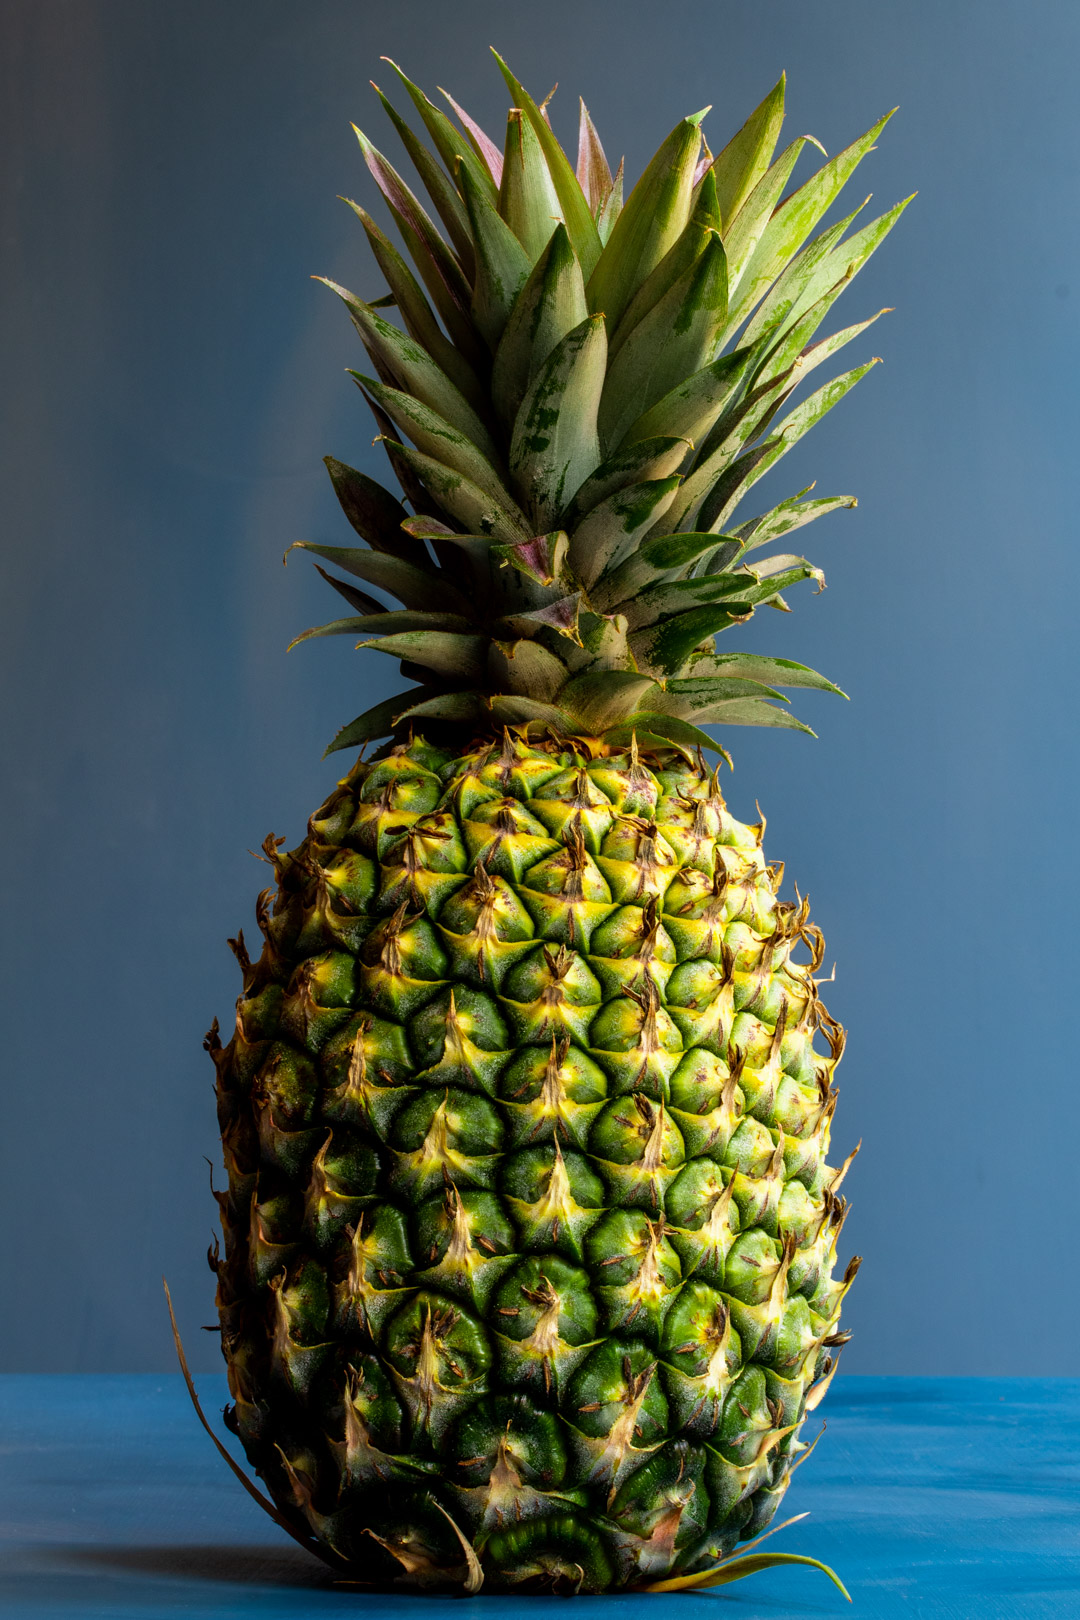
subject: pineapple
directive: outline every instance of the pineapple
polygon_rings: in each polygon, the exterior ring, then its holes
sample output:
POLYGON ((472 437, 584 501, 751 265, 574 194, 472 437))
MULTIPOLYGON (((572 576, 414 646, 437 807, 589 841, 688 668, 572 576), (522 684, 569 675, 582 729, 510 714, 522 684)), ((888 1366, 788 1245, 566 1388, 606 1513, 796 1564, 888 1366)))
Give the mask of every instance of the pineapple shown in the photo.
POLYGON ((263 847, 276 884, 259 898, 260 958, 232 941, 245 981, 230 1042, 210 1033, 228 1190, 218 1194, 225 1248, 212 1256, 232 1403, 225 1416, 270 1495, 277 1521, 353 1582, 441 1589, 595 1592, 721 1584, 773 1559, 736 1553, 768 1525, 807 1446, 799 1432, 830 1381, 856 1259, 834 1277, 846 1165, 827 1162, 843 1034, 818 997, 823 938, 762 851, 763 829, 732 816, 705 753, 726 754, 703 724, 804 727, 779 688, 839 689, 796 662, 715 648, 714 637, 821 571, 772 544, 853 500, 800 494, 738 523, 733 513, 758 479, 867 373, 871 359, 784 409, 801 380, 872 323, 865 320, 814 342, 819 324, 906 205, 850 231, 856 212, 813 234, 885 120, 784 196, 803 138, 774 154, 783 114, 783 79, 714 158, 695 114, 677 124, 625 201, 583 103, 575 168, 537 105, 499 58, 513 102, 501 151, 448 96, 457 124, 394 67, 434 152, 382 96, 440 223, 362 132, 358 141, 414 263, 353 203, 390 294, 368 302, 337 286, 367 357, 355 374, 407 502, 336 459, 326 464, 361 547, 306 544, 351 612, 305 635, 347 634, 399 660, 409 688, 343 727, 331 750, 384 743, 351 766, 290 853, 272 836, 263 847))

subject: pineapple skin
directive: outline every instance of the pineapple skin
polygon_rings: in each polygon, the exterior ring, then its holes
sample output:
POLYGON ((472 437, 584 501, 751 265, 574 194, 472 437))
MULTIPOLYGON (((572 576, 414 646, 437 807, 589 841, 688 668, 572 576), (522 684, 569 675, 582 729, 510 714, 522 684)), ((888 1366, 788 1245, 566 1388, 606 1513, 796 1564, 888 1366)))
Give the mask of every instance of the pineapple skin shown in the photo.
POLYGON ((821 1006, 814 978, 824 944, 804 905, 777 899, 783 869, 765 864, 761 827, 733 819, 711 774, 675 751, 619 752, 591 742, 531 744, 510 733, 459 758, 419 737, 354 767, 315 814, 297 850, 266 840, 277 883, 256 908, 265 943, 257 963, 234 941, 245 979, 230 1042, 210 1033, 228 1190, 217 1194, 225 1244, 210 1255, 233 1405, 225 1415, 284 1518, 354 1582, 439 1589, 606 1592, 705 1569, 769 1523, 801 1454, 800 1427, 831 1378, 841 1303, 859 1262, 832 1280, 846 1205, 826 1158, 843 1033, 821 1006))

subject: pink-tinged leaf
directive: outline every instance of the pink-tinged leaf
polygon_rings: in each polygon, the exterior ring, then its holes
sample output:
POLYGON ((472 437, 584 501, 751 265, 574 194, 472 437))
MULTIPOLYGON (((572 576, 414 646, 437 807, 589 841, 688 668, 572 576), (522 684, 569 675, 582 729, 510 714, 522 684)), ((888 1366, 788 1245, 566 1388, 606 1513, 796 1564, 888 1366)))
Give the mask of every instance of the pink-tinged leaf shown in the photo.
POLYGON ((557 80, 539 107, 539 111, 548 127, 551 128, 550 117, 548 111, 548 106, 552 99, 558 88, 557 80))
POLYGON ((513 545, 499 548, 503 556, 515 567, 537 582, 546 586, 553 583, 567 548, 567 538, 563 532, 559 531, 552 534, 537 536, 513 545))
POLYGON ((546 606, 515 617, 549 626, 566 635, 580 644, 578 629, 578 620, 581 603, 581 593, 576 593, 546 606))
POLYGON ((354 127, 366 164, 396 218, 422 278, 453 339, 470 358, 477 357, 477 338, 469 314, 471 289, 450 249, 414 194, 385 158, 358 128, 354 127))
POLYGON ((503 162, 503 155, 497 146, 446 90, 440 88, 440 92, 452 108, 461 123, 478 155, 489 171, 496 186, 501 185, 503 162))
POLYGON ((612 176, 605 153, 584 101, 580 98, 579 134, 576 175, 595 217, 612 188, 612 176))

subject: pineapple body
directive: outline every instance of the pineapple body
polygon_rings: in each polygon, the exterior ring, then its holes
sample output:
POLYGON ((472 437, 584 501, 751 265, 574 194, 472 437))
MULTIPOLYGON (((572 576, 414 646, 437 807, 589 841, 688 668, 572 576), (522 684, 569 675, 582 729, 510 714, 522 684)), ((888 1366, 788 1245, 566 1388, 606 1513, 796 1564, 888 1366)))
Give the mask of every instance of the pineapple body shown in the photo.
POLYGON ((800 1426, 828 1378, 842 1297, 855 1272, 832 1276, 845 1205, 826 1159, 842 1035, 821 1006, 813 975, 823 947, 804 907, 777 899, 781 873, 764 862, 760 828, 733 819, 712 776, 674 751, 528 742, 511 733, 460 758, 415 739, 354 768, 310 821, 305 841, 289 855, 267 840, 278 884, 259 901, 264 947, 257 963, 237 944, 246 979, 230 1044, 211 1038, 229 1190, 219 1195, 225 1250, 213 1259, 235 1430, 284 1517, 360 1582, 600 1592, 703 1569, 768 1524, 801 1451, 800 1426))

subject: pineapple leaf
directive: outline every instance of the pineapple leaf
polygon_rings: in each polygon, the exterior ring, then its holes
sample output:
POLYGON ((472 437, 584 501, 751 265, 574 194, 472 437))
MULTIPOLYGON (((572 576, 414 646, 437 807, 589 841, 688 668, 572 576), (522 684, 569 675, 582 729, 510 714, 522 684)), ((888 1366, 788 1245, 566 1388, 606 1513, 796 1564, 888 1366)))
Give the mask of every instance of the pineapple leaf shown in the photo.
POLYGON ((786 83, 785 75, 781 78, 711 164, 722 221, 726 222, 733 219, 758 182, 769 168, 783 121, 786 83))
POLYGON ((514 303, 495 354, 492 375, 492 398, 500 419, 511 429, 530 382, 558 342, 588 317, 582 274, 564 224, 559 223, 514 303))
MULTIPOLYGON (((475 483, 466 475, 420 451, 398 444, 397 449, 435 500, 466 530, 466 537, 483 536, 512 543, 531 536, 531 529, 524 515, 505 492, 498 497, 475 483)), ((452 542, 456 537, 452 535, 447 537, 452 542)))
POLYGON ((636 327, 695 262, 709 242, 711 234, 719 235, 718 215, 700 203, 676 241, 635 293, 620 320, 611 342, 610 353, 613 358, 636 327))
MULTIPOLYGON (((859 382, 880 361, 875 358, 829 381, 797 406, 779 423, 773 435, 765 446, 758 447, 766 452, 749 472, 742 486, 744 490, 762 476, 813 426, 859 382)), ((724 519, 722 514, 712 515, 712 507, 717 498, 715 490, 702 507, 700 521, 711 526, 724 519)))
POLYGON ((470 279, 474 270, 473 246, 463 202, 448 176, 377 85, 372 84, 393 124, 446 230, 465 276, 470 279))
POLYGON ((708 638, 733 624, 745 622, 752 614, 752 609, 732 608, 721 600, 679 613, 630 635, 628 639, 631 650, 639 668, 657 671, 658 676, 678 675, 690 660, 692 653, 708 638))
POLYGON ((733 536, 741 542, 743 552, 747 553, 831 512, 842 509, 854 509, 857 504, 855 497, 848 496, 805 500, 800 495, 779 504, 768 512, 740 526, 733 536))
POLYGON ((715 339, 726 315, 727 269, 723 245, 718 234, 709 232, 707 244, 697 259, 632 331, 608 370, 598 417, 600 434, 606 446, 616 447, 639 418, 689 375, 695 374, 715 353, 715 339))
POLYGON ((451 107, 465 131, 468 139, 478 157, 487 169, 496 187, 500 185, 502 177, 503 157, 497 146, 447 91, 439 86, 440 92, 451 107))
POLYGON ((335 752, 357 747, 390 734, 402 712, 403 704, 407 709, 408 701, 413 692, 418 693, 423 691, 423 687, 417 687, 378 703, 340 729, 324 751, 324 758, 335 752))
POLYGON ((638 703, 644 694, 656 685, 653 679, 629 669, 585 670, 569 679, 558 694, 559 706, 588 728, 599 734, 627 720, 636 712, 638 703))
POLYGON ((744 380, 755 351, 743 348, 720 357, 680 382, 632 424, 621 442, 625 448, 655 436, 674 435, 687 438, 693 444, 699 443, 731 401, 744 380))
POLYGON ((601 575, 593 597, 601 607, 627 599, 637 592, 662 580, 717 549, 718 536, 711 532, 665 535, 645 540, 625 561, 601 575))
POLYGON ((595 217, 612 188, 613 181, 610 169, 604 150, 583 99, 579 99, 579 133, 576 175, 587 202, 595 217))
POLYGON ((573 720, 558 707, 518 694, 497 694, 490 699, 492 717, 499 723, 506 725, 518 725, 532 723, 548 726, 557 735, 573 735, 575 729, 573 720))
POLYGON ((724 230, 724 238, 729 260, 731 291, 733 295, 739 288, 741 278, 768 226, 782 192, 807 139, 801 136, 789 144, 758 182, 733 219, 729 220, 724 230))
POLYGON ((721 601, 724 597, 737 597, 742 601, 753 595, 756 585, 753 576, 741 573, 708 575, 701 578, 674 581, 639 591, 633 598, 618 603, 616 610, 624 617, 631 632, 662 622, 689 609, 721 601))
POLYGON ((672 712, 681 715, 692 715, 718 702, 740 698, 766 698, 785 703, 789 701, 779 690, 760 681, 743 676, 713 676, 694 679, 670 680, 665 684, 664 697, 673 706, 672 712))
POLYGON ((601 461, 597 431, 597 412, 605 375, 606 339, 603 316, 593 316, 582 322, 557 344, 531 383, 515 421, 509 460, 511 475, 533 513, 540 531, 554 529, 556 517, 601 461))
POLYGON ((611 188, 601 204, 597 216, 597 228, 601 244, 606 245, 615 222, 621 213, 623 204, 624 164, 621 160, 611 188))
POLYGON ((569 555, 570 567, 586 587, 592 589, 605 569, 614 567, 666 510, 681 485, 677 475, 666 478, 644 481, 619 490, 593 507, 574 530, 569 555))
POLYGON ((527 116, 517 107, 508 113, 505 150, 498 208, 501 216, 509 225, 524 247, 532 264, 538 259, 550 240, 556 225, 562 221, 562 210, 537 136, 527 116))
POLYGON ((420 115, 448 172, 453 175, 459 162, 467 169, 478 184, 485 186, 493 198, 497 189, 487 165, 479 160, 469 142, 460 135, 446 115, 406 76, 401 68, 389 57, 383 58, 397 75, 420 115))
POLYGON ((767 727, 796 730, 811 736, 817 735, 812 729, 786 709, 778 709, 770 702, 753 698, 739 698, 717 702, 694 710, 695 718, 703 723, 712 724, 767 727))
POLYGON ((375 399, 398 426, 406 432, 420 451, 451 469, 463 474, 509 512, 515 511, 514 505, 497 470, 467 437, 459 433, 437 413, 412 395, 390 387, 352 371, 353 376, 375 399))
POLYGON ((398 386, 414 395, 473 442, 489 460, 498 460, 498 454, 488 431, 469 403, 422 346, 342 287, 326 278, 316 277, 342 298, 373 360, 380 362, 398 386))
POLYGON ((822 1562, 807 1556, 781 1553, 756 1553, 727 1562, 716 1569, 655 1582, 641 1590, 649 1592, 699 1591, 726 1584, 748 1577, 762 1570, 786 1564, 800 1564, 819 1569, 826 1574, 847 1600, 851 1601, 850 1594, 834 1571, 822 1562))
POLYGON ((644 730, 651 737, 678 744, 691 749, 701 748, 716 752, 724 752, 713 738, 697 726, 679 717, 651 710, 636 710, 632 720, 609 728, 605 733, 605 740, 611 743, 629 742, 633 736, 644 730))
POLYGON ((703 679, 735 677, 769 682, 779 687, 815 689, 831 692, 846 698, 847 694, 823 676, 804 665, 793 661, 740 652, 731 654, 711 655, 695 662, 693 676, 668 680, 668 690, 681 691, 703 679))
POLYGON ((324 461, 340 505, 354 530, 376 550, 399 556, 418 565, 423 565, 427 560, 424 548, 414 544, 400 527, 407 517, 405 509, 393 494, 375 480, 328 455, 324 461))
POLYGON ((677 435, 655 437, 618 450, 601 463, 576 493, 568 509, 564 526, 569 530, 575 529, 584 517, 602 502, 633 485, 668 479, 677 472, 692 447, 687 439, 677 435))
POLYGON ((444 578, 391 555, 359 548, 328 547, 305 541, 297 541, 288 550, 302 549, 322 558, 398 598, 406 608, 427 611, 457 611, 467 615, 469 611, 467 600, 444 578))
POLYGON ((532 269, 532 260, 524 247, 483 189, 479 187, 464 166, 459 166, 458 177, 466 203, 475 243, 476 259, 476 277, 472 300, 472 316, 492 352, 497 347, 515 302, 532 269))
POLYGON ((891 111, 874 124, 869 131, 829 161, 800 188, 786 199, 771 217, 739 282, 737 299, 731 313, 729 331, 737 330, 746 316, 821 219, 861 160, 872 148, 877 136, 891 116, 891 111))
POLYGON ((423 717, 471 723, 483 718, 490 701, 485 693, 471 691, 442 693, 399 711, 397 717, 399 721, 423 717))
POLYGON ((409 335, 422 345, 475 408, 486 408, 484 394, 475 372, 463 355, 443 333, 425 295, 405 261, 368 213, 352 200, 345 199, 360 219, 377 262, 391 288, 393 301, 399 309, 409 335))
POLYGON ((484 672, 489 641, 486 636, 429 630, 418 630, 385 635, 360 643, 360 645, 433 670, 441 675, 471 679, 480 679, 484 672))
POLYGON ((601 245, 597 227, 577 177, 543 113, 513 74, 498 53, 492 52, 513 97, 514 104, 526 114, 543 151, 574 249, 586 278, 590 275, 601 254, 601 245))
MULTIPOLYGON (((288 650, 308 640, 337 635, 348 635, 366 636, 373 632, 380 636, 412 632, 444 631, 467 632, 471 627, 470 621, 461 615, 384 610, 333 621, 307 630, 296 636, 290 644, 288 650)), ((371 645, 371 642, 360 642, 361 646, 371 645)))
POLYGON ((319 574, 357 613, 367 616, 377 615, 384 617, 390 610, 373 597, 331 574, 316 562, 313 566, 319 574))
POLYGON ((740 342, 744 346, 754 345, 767 333, 778 334, 787 323, 842 277, 842 270, 831 268, 830 256, 853 221, 870 200, 869 195, 859 207, 815 238, 791 260, 760 303, 743 331, 740 342))
POLYGON ((846 285, 846 280, 811 308, 784 336, 764 363, 757 376, 763 380, 791 370, 794 386, 804 380, 807 375, 891 310, 883 309, 863 321, 853 324, 807 346, 807 340, 820 323, 828 309, 846 285))
POLYGON ((613 333, 637 290, 673 246, 690 218, 694 172, 702 138, 697 122, 690 118, 681 120, 652 159, 625 204, 586 284, 590 308, 604 314, 613 333))
POLYGON ((468 355, 476 355, 478 346, 469 316, 470 288, 460 266, 417 198, 385 158, 373 145, 359 128, 353 126, 367 166, 384 196, 422 279, 454 342, 468 355))

